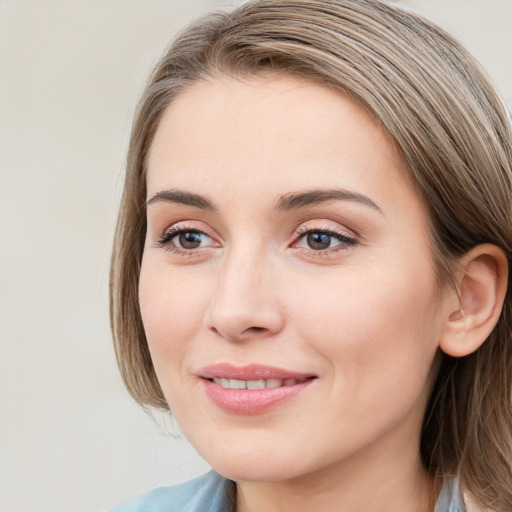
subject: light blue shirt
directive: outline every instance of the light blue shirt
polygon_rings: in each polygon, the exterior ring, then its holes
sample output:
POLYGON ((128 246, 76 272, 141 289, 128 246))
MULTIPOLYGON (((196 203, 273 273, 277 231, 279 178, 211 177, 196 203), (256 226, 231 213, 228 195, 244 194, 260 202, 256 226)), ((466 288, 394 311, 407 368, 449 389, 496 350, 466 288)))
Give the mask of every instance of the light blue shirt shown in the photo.
POLYGON ((234 494, 235 483, 222 477, 217 473, 212 471, 196 479, 174 486, 158 488, 124 505, 113 509, 108 512, 233 512, 234 507, 230 500, 234 494))
MULTIPOLYGON (((131 502, 111 510, 110 512, 234 512, 235 508, 231 498, 235 495, 235 483, 222 477, 217 473, 212 471, 198 478, 176 486, 158 488, 151 492, 131 502)), ((441 492, 436 505, 435 512, 466 512, 458 487, 458 481, 454 479, 446 482, 441 492)))

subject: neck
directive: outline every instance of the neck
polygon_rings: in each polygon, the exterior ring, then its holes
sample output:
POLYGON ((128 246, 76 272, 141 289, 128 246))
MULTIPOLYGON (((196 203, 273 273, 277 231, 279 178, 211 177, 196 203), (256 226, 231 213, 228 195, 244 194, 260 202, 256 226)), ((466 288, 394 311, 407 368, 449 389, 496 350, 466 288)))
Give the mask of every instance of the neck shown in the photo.
POLYGON ((396 512, 397 510, 411 512, 430 512, 434 510, 437 493, 435 480, 422 467, 417 455, 409 460, 398 452, 396 457, 380 457, 376 454, 367 453, 351 461, 346 461, 307 475, 282 481, 270 482, 238 482, 237 487, 237 512, 303 512, 320 509, 324 512, 396 512))

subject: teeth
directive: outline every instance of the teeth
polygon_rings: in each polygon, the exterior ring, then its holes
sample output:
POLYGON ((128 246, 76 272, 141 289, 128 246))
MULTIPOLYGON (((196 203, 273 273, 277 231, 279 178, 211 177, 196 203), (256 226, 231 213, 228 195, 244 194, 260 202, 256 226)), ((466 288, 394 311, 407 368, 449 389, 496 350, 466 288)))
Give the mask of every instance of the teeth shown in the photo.
POLYGON ((247 389, 247 381, 241 380, 230 379, 229 382, 229 388, 232 389, 247 389))
POLYGON ((247 381, 247 389, 253 390, 258 389, 264 389, 266 386, 266 382, 263 380, 249 380, 251 381, 247 381))
POLYGON ((304 380, 292 379, 278 379, 256 380, 242 380, 222 378, 212 378, 213 382, 226 389, 241 390, 246 389, 251 390, 255 390, 269 388, 275 388, 283 386, 291 386, 303 381, 304 380))
POLYGON ((284 381, 279 379, 268 379, 266 385, 267 388, 274 388, 279 387, 283 385, 284 381))

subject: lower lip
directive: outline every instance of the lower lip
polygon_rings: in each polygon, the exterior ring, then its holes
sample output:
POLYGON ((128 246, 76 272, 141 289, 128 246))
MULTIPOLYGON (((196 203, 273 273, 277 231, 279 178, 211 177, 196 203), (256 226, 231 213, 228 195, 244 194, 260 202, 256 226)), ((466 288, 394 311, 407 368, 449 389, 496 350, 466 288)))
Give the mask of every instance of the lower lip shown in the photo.
POLYGON ((261 414, 293 398, 311 384, 314 379, 310 379, 293 385, 255 390, 240 390, 226 389, 210 380, 202 379, 204 385, 208 396, 216 405, 225 411, 236 414, 249 415, 261 414))

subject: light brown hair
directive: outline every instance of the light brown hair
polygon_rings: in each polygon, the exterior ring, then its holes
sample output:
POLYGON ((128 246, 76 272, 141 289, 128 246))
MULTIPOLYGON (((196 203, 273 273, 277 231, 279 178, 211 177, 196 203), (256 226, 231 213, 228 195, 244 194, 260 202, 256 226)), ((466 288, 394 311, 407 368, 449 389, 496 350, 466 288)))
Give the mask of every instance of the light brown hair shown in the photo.
MULTIPOLYGON (((456 259, 480 243, 491 243, 501 247, 512 263, 512 138, 510 117, 487 77, 469 53, 446 32, 417 15, 379 0, 259 0, 246 3, 229 13, 217 12, 200 19, 180 34, 154 68, 135 116, 128 155, 125 183, 116 232, 111 267, 111 322, 119 368, 129 391, 140 405, 168 408, 155 375, 143 329, 138 302, 138 282, 145 236, 146 158, 164 109, 187 85, 223 74, 245 77, 269 71, 296 75, 340 90, 368 109, 390 131, 409 166, 411 179, 424 200, 430 216, 433 251, 440 283, 450 285, 456 259)), ((421 441, 422 462, 430 472, 443 477, 457 474, 478 503, 497 511, 512 511, 512 302, 509 291, 498 324, 482 347, 467 357, 456 359, 444 354, 425 415, 421 441)))

